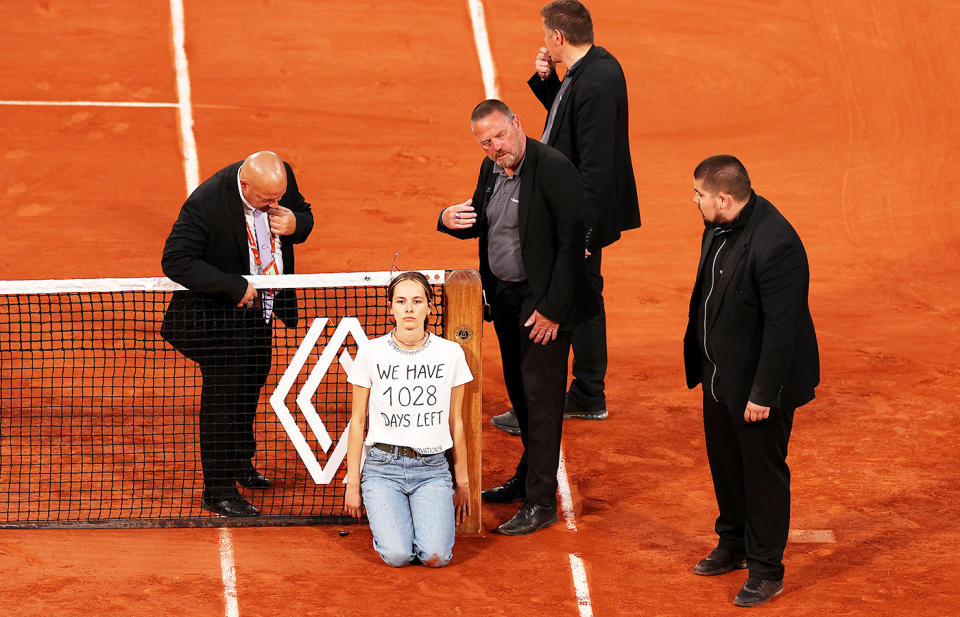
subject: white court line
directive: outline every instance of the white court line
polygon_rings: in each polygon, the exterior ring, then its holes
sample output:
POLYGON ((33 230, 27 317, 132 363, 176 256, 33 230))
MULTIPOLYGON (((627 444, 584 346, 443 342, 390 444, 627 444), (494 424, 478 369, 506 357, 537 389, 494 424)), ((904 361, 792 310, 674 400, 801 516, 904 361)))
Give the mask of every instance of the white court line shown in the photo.
MULTIPOLYGON (((496 75, 486 27, 482 0, 466 0, 470 13, 486 98, 499 98, 496 82, 496 75)), ((573 553, 569 555, 571 569, 575 586, 580 617, 593 617, 588 583, 583 562, 580 556, 573 553)), ((568 530, 577 531, 571 493, 563 453, 561 448, 558 471, 558 489, 562 511, 568 530)))
POLYGON ((796 543, 836 543, 836 538, 832 530, 827 529, 813 530, 791 529, 789 532, 789 541, 796 543))
POLYGON ((237 599, 235 565, 233 551, 232 540, 229 528, 221 527, 219 530, 219 541, 222 578, 224 586, 225 612, 225 617, 239 617, 239 612, 237 599))
POLYGON ((558 477, 558 490, 560 497, 561 507, 568 530, 576 532, 577 530, 573 506, 572 496, 566 471, 565 460, 561 449, 559 458, 558 477))
POLYGON ((498 98, 498 92, 495 81, 496 75, 485 22, 484 10, 482 0, 468 0, 468 6, 471 18, 476 46, 479 60, 486 99, 498 98))
POLYGON ((191 102, 191 90, 187 59, 184 46, 185 42, 184 13, 182 0, 170 0, 170 4, 173 34, 173 43, 178 99, 178 106, 187 193, 191 193, 199 185, 199 171, 196 144, 193 129, 193 118, 191 102))
POLYGON ((577 598, 580 617, 593 617, 592 605, 587 580, 585 568, 584 564, 580 555, 572 552, 569 556, 571 569, 577 598))
POLYGON ((116 107, 139 108, 177 108, 181 106, 176 103, 146 102, 102 101, 45 101, 23 100, 0 100, 0 105, 13 106, 74 106, 97 107, 116 107))
MULTIPOLYGON (((184 169, 187 192, 188 196, 199 184, 199 169, 195 138, 193 130, 193 119, 191 101, 191 91, 187 59, 184 46, 185 41, 184 13, 182 0, 170 0, 173 44, 178 97, 178 105, 184 169)), ((224 589, 225 617, 240 617, 237 598, 235 564, 230 528, 222 527, 219 532, 221 575, 224 589)))

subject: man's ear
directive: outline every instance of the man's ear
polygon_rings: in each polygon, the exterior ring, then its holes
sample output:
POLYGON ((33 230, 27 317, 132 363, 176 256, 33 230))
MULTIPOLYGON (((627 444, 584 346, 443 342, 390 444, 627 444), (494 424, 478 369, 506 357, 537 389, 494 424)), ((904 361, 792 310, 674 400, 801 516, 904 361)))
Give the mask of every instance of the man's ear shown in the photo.
POLYGON ((719 202, 718 207, 719 209, 724 210, 729 209, 734 202, 733 198, 730 194, 722 192, 717 193, 717 198, 719 202))

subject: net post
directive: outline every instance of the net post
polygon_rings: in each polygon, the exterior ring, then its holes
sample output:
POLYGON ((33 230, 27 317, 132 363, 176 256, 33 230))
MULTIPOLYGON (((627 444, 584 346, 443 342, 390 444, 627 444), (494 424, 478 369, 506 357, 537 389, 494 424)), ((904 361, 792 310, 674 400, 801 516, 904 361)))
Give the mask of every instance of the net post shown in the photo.
POLYGON ((481 476, 481 427, 482 417, 481 394, 482 375, 481 344, 483 324, 481 280, 477 270, 451 270, 446 273, 444 288, 445 299, 444 320, 444 332, 446 337, 459 343, 464 351, 467 363, 473 375, 473 381, 466 384, 462 409, 462 416, 468 455, 468 469, 470 485, 470 517, 457 527, 458 533, 477 534, 481 532, 481 503, 480 498, 481 476))

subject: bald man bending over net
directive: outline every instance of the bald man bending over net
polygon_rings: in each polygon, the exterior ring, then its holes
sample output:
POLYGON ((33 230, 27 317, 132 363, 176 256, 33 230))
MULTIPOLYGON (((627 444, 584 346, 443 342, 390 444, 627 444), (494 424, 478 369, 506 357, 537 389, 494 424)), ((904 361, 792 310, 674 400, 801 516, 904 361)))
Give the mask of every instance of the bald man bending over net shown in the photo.
POLYGON ((292 290, 258 292, 242 275, 292 274, 294 270, 293 245, 304 242, 314 226, 310 206, 300 194, 292 168, 273 152, 261 151, 220 170, 200 185, 184 203, 163 250, 162 267, 164 274, 190 291, 175 292, 164 318, 161 334, 173 347, 199 365, 203 383, 200 402, 199 435, 204 484, 201 507, 225 516, 256 516, 259 510, 240 496, 237 485, 253 489, 268 489, 272 482, 255 468, 252 460, 256 452, 253 423, 260 392, 270 371, 272 343, 272 318, 275 314, 288 328, 297 325, 296 298, 292 290))

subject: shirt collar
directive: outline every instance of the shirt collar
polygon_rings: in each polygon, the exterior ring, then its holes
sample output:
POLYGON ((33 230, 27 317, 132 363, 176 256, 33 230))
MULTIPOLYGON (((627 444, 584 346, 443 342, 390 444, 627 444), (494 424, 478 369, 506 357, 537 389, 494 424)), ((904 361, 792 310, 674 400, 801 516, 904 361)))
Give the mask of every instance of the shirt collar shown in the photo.
POLYGON ((505 170, 500 166, 495 164, 494 169, 495 173, 503 176, 505 180, 509 180, 515 177, 519 177, 522 169, 525 158, 526 152, 524 152, 524 156, 519 163, 516 168, 514 172, 513 176, 507 176, 505 170))
POLYGON ((716 233, 721 234, 729 233, 745 226, 753 211, 756 200, 756 194, 751 190, 751 197, 733 220, 716 226, 716 233))
POLYGON ((582 65, 583 61, 590 53, 593 50, 594 46, 591 46, 590 50, 583 56, 578 60, 568 67, 565 76, 575 74, 578 67, 582 65))
POLYGON ((242 187, 240 183, 240 170, 242 166, 237 170, 237 182, 239 195, 243 205, 246 211, 251 212, 255 209, 252 206, 245 198, 243 194, 242 187))

